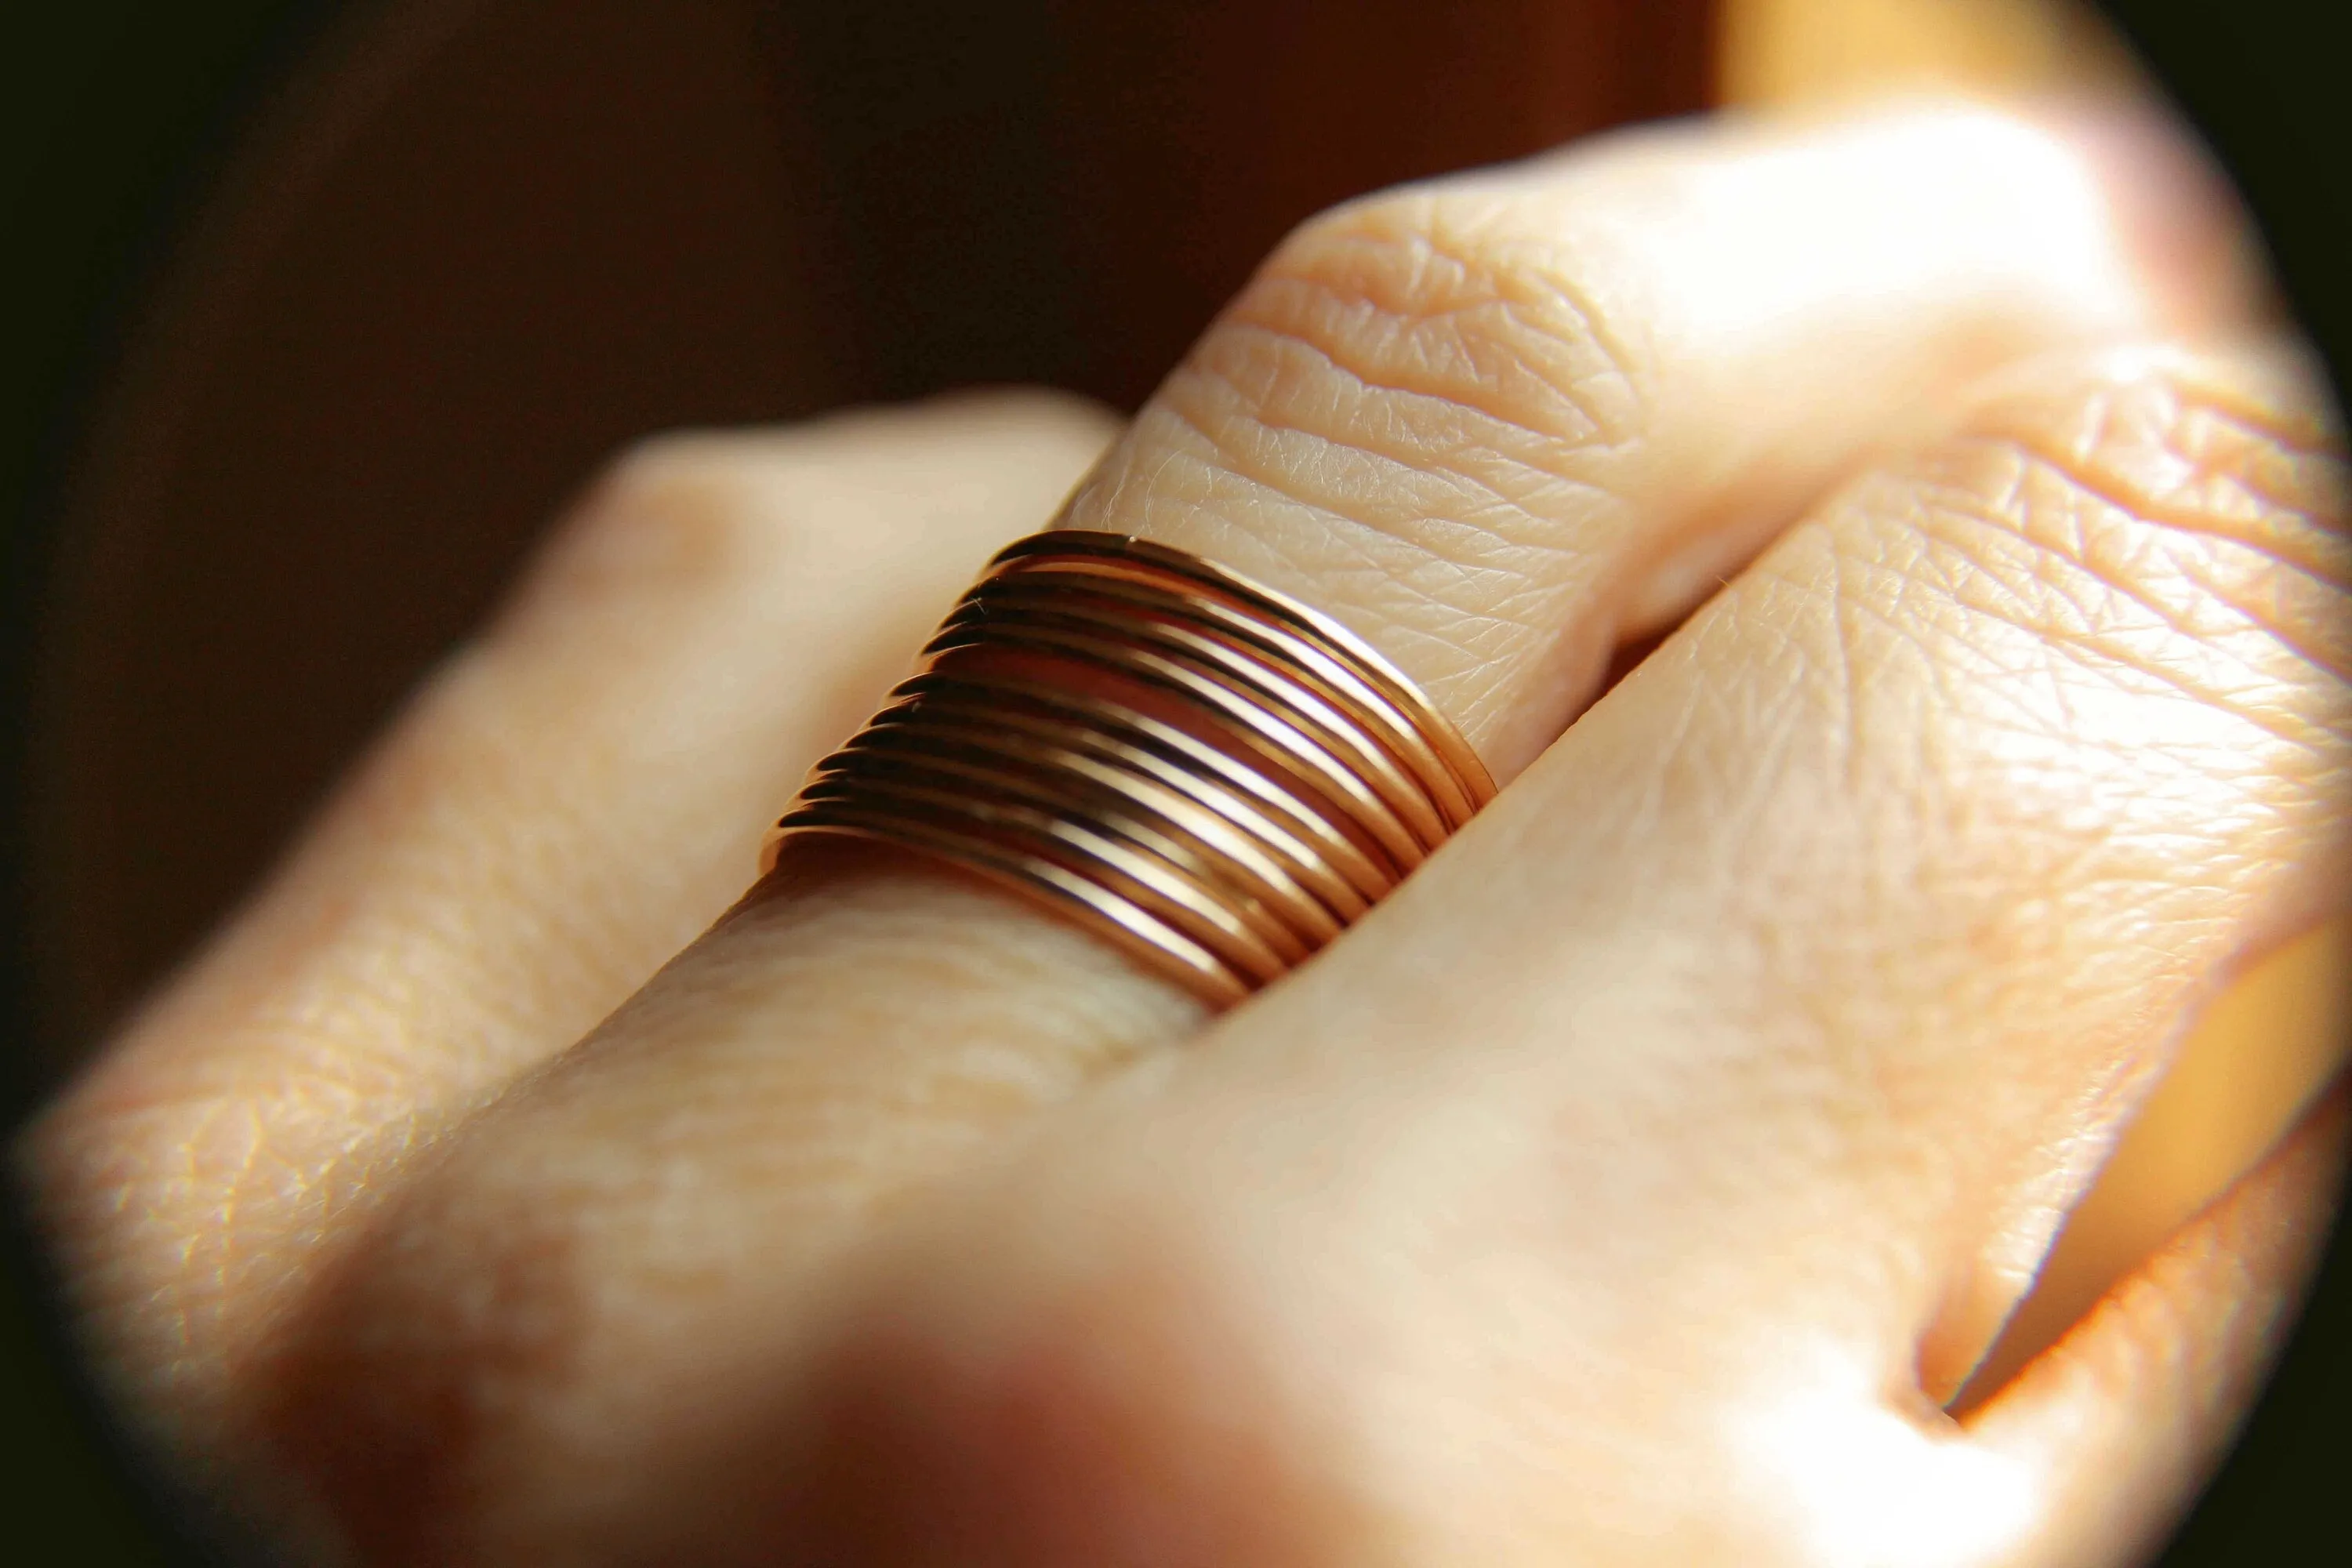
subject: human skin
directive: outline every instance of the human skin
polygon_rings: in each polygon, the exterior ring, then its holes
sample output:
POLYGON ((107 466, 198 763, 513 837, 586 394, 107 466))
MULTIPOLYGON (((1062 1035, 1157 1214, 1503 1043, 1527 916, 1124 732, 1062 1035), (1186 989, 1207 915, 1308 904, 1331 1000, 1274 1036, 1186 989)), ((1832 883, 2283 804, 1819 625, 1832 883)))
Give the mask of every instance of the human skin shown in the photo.
POLYGON ((1129 426, 1045 395, 996 395, 768 433, 662 437, 593 486, 499 617, 429 683, 261 893, 29 1131, 19 1161, 101 1375, 171 1465, 292 1552, 361 1564, 1749 1564, 1760 1568, 2035 1568, 2127 1563, 2148 1548, 2225 1443, 2290 1315, 2341 1156, 2333 1100, 2013 1384, 1957 1421, 1944 1413, 2196 1006, 2235 970, 2338 908, 2347 703, 2343 475, 2322 393, 2297 349, 2260 325, 2236 219, 2195 161, 2152 129, 1927 107, 1791 127, 1675 127, 1350 203, 1291 237, 1129 426), (1075 481, 1064 517, 1192 548, 1326 608, 1414 676, 1505 782, 1502 796, 1364 922, 1283 983, 1219 1018, 1078 932, 934 863, 862 847, 803 846, 739 902, 756 842, 803 769, 870 708, 991 548, 1046 521, 1075 481))

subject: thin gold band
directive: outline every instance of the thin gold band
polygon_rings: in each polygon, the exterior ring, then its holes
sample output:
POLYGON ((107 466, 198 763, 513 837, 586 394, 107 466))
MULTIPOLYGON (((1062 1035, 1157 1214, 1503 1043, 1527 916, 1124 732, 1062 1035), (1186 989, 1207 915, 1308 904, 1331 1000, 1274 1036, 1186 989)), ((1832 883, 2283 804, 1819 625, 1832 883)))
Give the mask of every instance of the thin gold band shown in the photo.
POLYGON ((1402 674, 1339 623, 1281 594, 1192 555, 1129 535, 1051 530, 1001 551, 924 649, 924 666, 856 737, 814 769, 798 799, 768 836, 763 875, 793 835, 824 834, 879 840, 951 861, 1070 919, 1216 1007, 1233 1005, 1311 955, 1388 892, 1495 794, 1493 780, 1465 740, 1402 674))

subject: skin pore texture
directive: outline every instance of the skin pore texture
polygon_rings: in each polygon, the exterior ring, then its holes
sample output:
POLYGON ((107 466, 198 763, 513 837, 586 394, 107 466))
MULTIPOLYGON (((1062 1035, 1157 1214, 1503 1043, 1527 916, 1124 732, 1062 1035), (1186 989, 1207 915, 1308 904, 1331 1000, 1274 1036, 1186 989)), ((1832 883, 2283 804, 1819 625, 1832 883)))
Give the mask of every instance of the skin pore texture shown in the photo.
POLYGON ((2226 1441, 2288 1321, 2341 1158, 2334 1100, 2013 1383, 1957 1421, 1944 1414, 2188 1020, 2232 971, 2333 913, 2342 883, 2347 694, 2344 477, 2324 396, 2298 349, 2258 326, 2245 244, 2210 175, 2159 132, 1926 106, 1808 124, 1670 127, 1359 201, 1303 226, 1128 426, 1046 395, 994 395, 772 433, 661 437, 593 487, 499 620, 431 681, 260 896, 34 1127, 19 1154, 102 1374, 189 1484, 309 1559, 352 1563, 1123 1565, 1752 1564, 1761 1568, 2122 1565, 2155 1541, 2226 1441), (1338 615, 1420 682, 1506 783, 1502 796, 1356 930, 1271 990, 1218 1019, 1076 932, 928 861, 844 847, 800 849, 739 903, 758 837, 804 768, 863 716, 992 548, 1041 522, 1064 518, 1196 550, 1338 615), (1618 651, 1670 631, 1603 695, 1618 651))

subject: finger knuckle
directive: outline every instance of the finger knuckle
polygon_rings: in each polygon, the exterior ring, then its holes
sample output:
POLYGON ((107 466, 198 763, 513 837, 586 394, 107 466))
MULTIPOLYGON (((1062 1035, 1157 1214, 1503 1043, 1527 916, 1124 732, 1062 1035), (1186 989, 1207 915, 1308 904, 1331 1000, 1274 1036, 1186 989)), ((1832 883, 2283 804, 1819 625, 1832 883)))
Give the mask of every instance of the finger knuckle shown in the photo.
POLYGON ((2042 647, 2114 679, 2148 682, 2311 742, 2342 734, 2352 646, 2344 626, 2352 567, 2346 532, 2346 476, 2320 398, 2305 377, 2275 358, 2212 358, 2170 348, 2142 348, 2037 369, 1985 396, 1953 436, 1849 509, 1865 517, 1895 511, 1901 528, 1846 527, 1849 562, 1866 552, 1869 569, 1846 579, 1901 596, 1928 587, 1935 604, 1957 607, 1968 624, 2024 631, 2042 647))
POLYGON ((665 582, 688 586, 735 577, 773 554, 781 531, 776 499, 791 494, 790 483, 779 485, 778 458, 753 436, 680 430, 642 438, 612 459, 587 489, 571 523, 554 541, 541 576, 572 595, 614 588, 638 593, 665 582))
POLYGON ((1451 185, 1390 192, 1313 217, 1280 246, 1198 345, 1162 397, 1240 470, 1342 516, 1406 530, 1433 516, 1454 521, 1525 517, 1547 489, 1592 482, 1591 459, 1631 442, 1642 425, 1644 353, 1627 323, 1640 312, 1610 307, 1564 247, 1503 196, 1451 185), (1432 484, 1453 486, 1453 495, 1433 497, 1432 484))

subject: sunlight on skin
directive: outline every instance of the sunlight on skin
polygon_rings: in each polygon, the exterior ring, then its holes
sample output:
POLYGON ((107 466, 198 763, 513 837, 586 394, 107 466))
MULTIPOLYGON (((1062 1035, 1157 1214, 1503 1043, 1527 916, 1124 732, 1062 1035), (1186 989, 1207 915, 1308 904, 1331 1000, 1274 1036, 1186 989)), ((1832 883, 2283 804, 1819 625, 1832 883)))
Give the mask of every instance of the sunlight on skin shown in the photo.
POLYGON ((1779 1362, 1780 1390, 1756 1398, 1730 1417, 1734 1453, 1760 1484, 1762 1506, 1787 1518, 1808 1563, 1822 1568, 1963 1568, 2000 1560, 2029 1537, 2047 1501, 2036 1476, 2022 1459, 1987 1449, 1931 1412, 1925 1420, 1941 1424, 1942 1431, 1887 1406, 1883 1383, 1864 1357, 1847 1347, 1820 1343, 1807 1352, 1791 1346, 1779 1362))
MULTIPOLYGON (((2114 310, 2118 277, 2130 275, 2135 263, 2120 254, 2106 199, 2079 152, 2028 124, 2002 117, 1972 114, 1892 121, 1871 142, 1848 150, 1846 179, 1811 182, 1762 178, 1754 167, 1725 167, 1688 199, 1703 201, 1727 231, 1744 237, 1738 249, 1688 247, 1655 253, 1645 286, 1659 298, 1693 301, 1695 307, 1672 324, 1693 352, 1714 352, 1755 331, 1758 300, 1802 300, 1822 272, 1822 234, 1853 232, 1836 265, 1843 275, 1898 282, 1916 273, 1922 237, 1933 237, 1943 277, 1964 276, 1989 291, 2033 284, 2055 291, 2084 316, 2114 310), (1884 223, 1863 229, 1839 218, 1858 184, 1892 205, 1884 223), (1926 167, 1955 170, 1955 177, 1930 188, 1906 174, 1926 167), (2013 226, 1993 227, 1969 220, 1974 213, 2001 211, 2013 226), (2032 234, 2031 251, 2016 243, 2020 231, 2032 234)), ((1910 298, 1892 286, 1843 325, 1839 354, 1889 358, 1915 328, 1910 298)), ((1804 153, 1793 148, 1764 156, 1790 163, 1804 153)))

